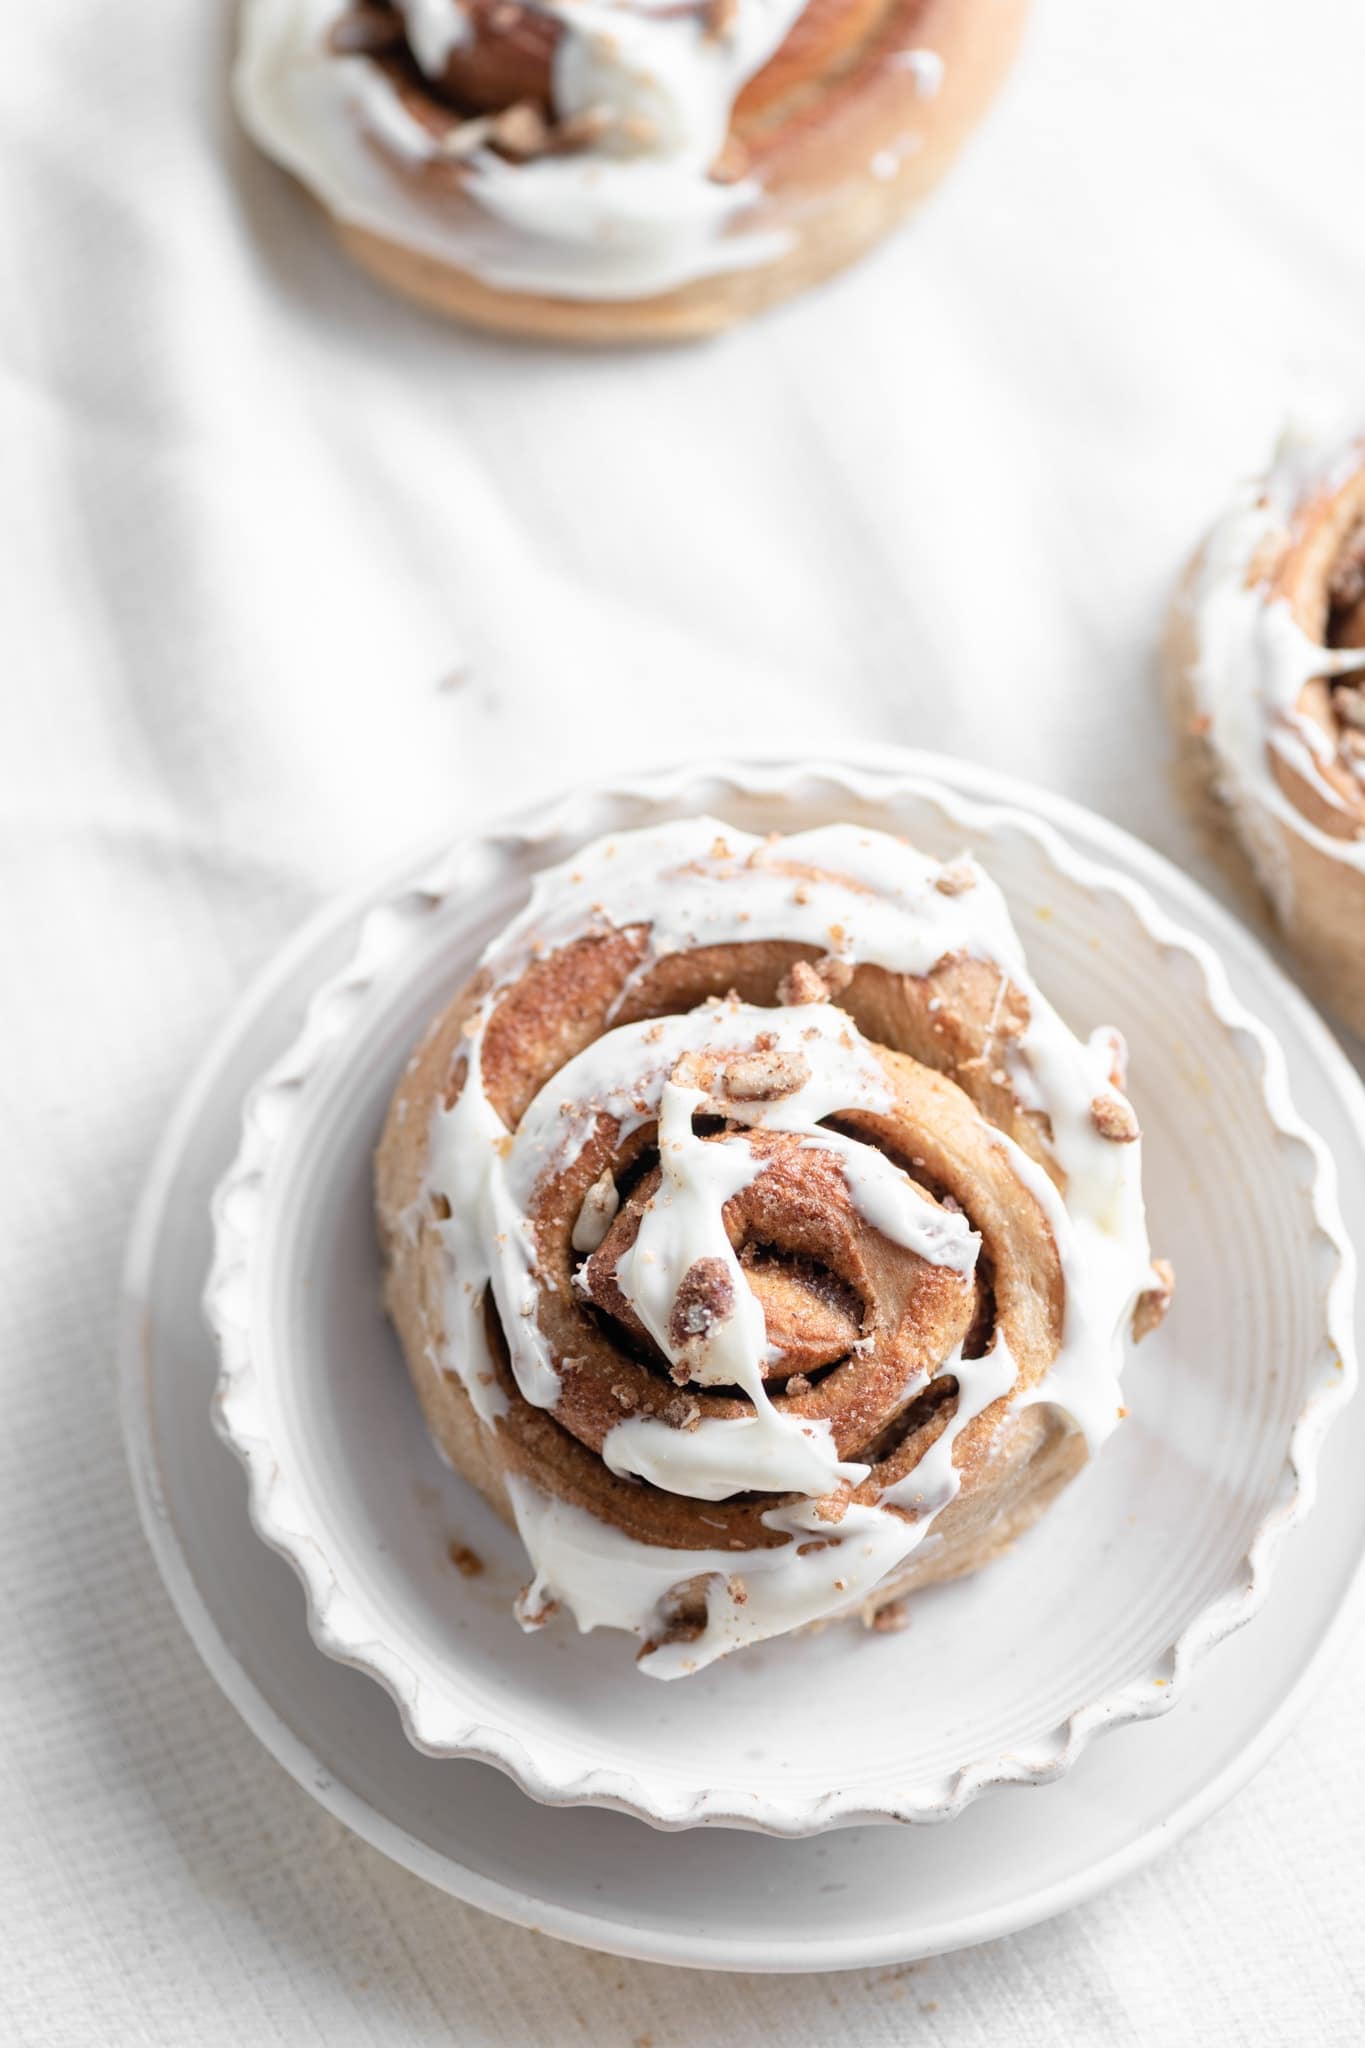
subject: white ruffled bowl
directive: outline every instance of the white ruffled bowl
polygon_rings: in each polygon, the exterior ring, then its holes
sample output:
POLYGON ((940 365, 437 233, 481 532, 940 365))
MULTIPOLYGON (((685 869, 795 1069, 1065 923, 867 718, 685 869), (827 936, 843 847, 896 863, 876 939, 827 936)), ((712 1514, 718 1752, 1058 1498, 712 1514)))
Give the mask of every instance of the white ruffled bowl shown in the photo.
POLYGON ((613 1806, 666 1829, 720 1823, 794 1836, 872 1820, 935 1821, 952 1817, 990 1786, 1055 1780, 1100 1730, 1162 1714, 1189 1690, 1202 1653, 1249 1618, 1263 1598, 1279 1543, 1309 1509, 1322 1433, 1353 1388, 1353 1259, 1337 1209, 1330 1156, 1292 1111, 1277 1045, 1235 999, 1207 946, 1175 929, 1138 888, 1073 855, 1057 835, 1019 814, 970 802, 900 768, 784 766, 691 769, 581 794, 464 842, 369 918, 351 966, 317 993, 300 1040, 248 1096, 239 1155, 215 1196, 216 1253, 206 1301, 223 1356, 214 1419, 247 1468, 253 1524, 299 1571, 317 1644, 383 1683, 418 1748, 497 1764, 538 1801, 613 1806), (1178 1299, 1165 1327, 1132 1358, 1124 1386, 1132 1417, 1024 1542, 977 1577, 917 1597, 903 1635, 867 1635, 852 1624, 758 1647, 670 1686, 637 1675, 630 1638, 556 1628, 524 1637, 510 1611, 527 1569, 517 1540, 436 1457, 382 1309, 371 1207, 371 1154, 393 1085, 421 1030, 525 895, 531 873, 600 834, 703 810, 758 832, 846 819, 898 831, 931 853, 974 849, 1008 895, 1037 979, 1076 1029, 1116 1022, 1130 1041, 1132 1095, 1143 1123, 1151 1241, 1178 1263, 1178 1299))

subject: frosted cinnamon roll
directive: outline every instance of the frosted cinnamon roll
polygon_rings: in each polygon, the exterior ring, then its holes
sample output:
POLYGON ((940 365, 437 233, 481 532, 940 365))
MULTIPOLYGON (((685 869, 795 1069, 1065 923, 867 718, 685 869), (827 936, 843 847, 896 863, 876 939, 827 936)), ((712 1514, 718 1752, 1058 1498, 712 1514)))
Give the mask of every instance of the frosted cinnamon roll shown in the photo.
POLYGON ((1026 1529, 1124 1414, 1118 1377, 1126 1338, 1160 1319, 1170 1272, 1149 1257, 1137 1120, 1122 1091, 1122 1043, 1112 1030, 1079 1041, 1032 983, 999 890, 970 859, 940 865, 885 834, 838 826, 765 841, 702 818, 601 841, 539 878, 527 910, 488 948, 477 976, 435 1021, 396 1091, 377 1158, 377 1201, 390 1307, 432 1435, 446 1456, 519 1531, 531 1564, 519 1616, 532 1627, 566 1607, 580 1627, 633 1631, 644 1671, 674 1678, 742 1646, 850 1612, 895 1621, 900 1594, 984 1564, 1026 1529))
POLYGON ((1223 810, 1318 998, 1352 1028, 1365 1033, 1365 437, 1365 432, 1329 439, 1287 434, 1268 473, 1246 485, 1213 528, 1188 570, 1170 615, 1164 656, 1169 700, 1183 748, 1201 789, 1223 810))
POLYGON ((382 280, 448 315, 512 333, 591 341, 662 340, 709 333, 839 269, 887 231, 941 174, 992 95, 1013 52, 1026 0, 246 0, 235 96, 244 122, 260 146, 297 175, 331 213, 349 250, 382 280))

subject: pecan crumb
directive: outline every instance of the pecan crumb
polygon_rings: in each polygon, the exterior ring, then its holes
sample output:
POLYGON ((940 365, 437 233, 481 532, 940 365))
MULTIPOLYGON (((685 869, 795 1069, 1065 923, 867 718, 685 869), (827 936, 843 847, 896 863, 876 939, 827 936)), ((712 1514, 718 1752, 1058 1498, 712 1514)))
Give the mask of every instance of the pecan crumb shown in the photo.
POLYGON ((811 1077, 809 1063, 800 1052, 756 1051, 730 1061, 724 1071, 724 1087, 730 1098, 737 1101, 771 1101, 796 1092, 811 1077))
MULTIPOLYGON (((694 1262, 684 1275, 677 1292, 670 1317, 668 1334, 673 1347, 680 1351, 707 1342, 716 1324, 727 1319, 734 1310, 734 1290, 730 1271, 722 1260, 705 1258, 694 1262)), ((681 1368, 684 1380, 691 1376, 686 1368, 676 1365, 671 1369, 676 1379, 681 1368)))
POLYGON ((842 1521, 848 1510, 852 1489, 847 1481, 843 1481, 837 1488, 814 1503, 814 1511, 817 1518, 826 1524, 836 1524, 842 1521))
POLYGON ((491 129, 491 139, 504 154, 516 159, 528 159, 542 154, 550 141, 550 131, 541 110, 533 101, 518 101, 494 117, 491 129))
POLYGON ((669 1400, 663 1411, 663 1419, 670 1427, 691 1433, 699 1427, 702 1417, 700 1405, 696 1400, 679 1396, 669 1400))
POLYGON ((1108 1096, 1096 1096, 1091 1102, 1091 1116, 1096 1129, 1103 1138, 1116 1143, 1132 1143, 1142 1135, 1137 1120, 1130 1106, 1120 1098, 1108 1096))
POLYGON ((668 1075, 669 1081, 676 1086, 704 1091, 707 1085, 707 1073, 695 1052, 687 1051, 680 1055, 668 1075))
POLYGON ((789 1377, 786 1383, 786 1391, 788 1395, 799 1398, 809 1394, 812 1390, 812 1384, 808 1377, 798 1373, 789 1377))
POLYGON ((464 1577, 471 1578, 481 1575, 484 1569, 483 1560, 471 1547, 452 1536, 447 1547, 447 1553, 449 1560, 464 1577))
POLYGON ((823 1003, 829 1000, 830 990, 812 965, 804 961, 797 961, 778 985, 777 996, 779 1004, 787 1007, 823 1003))
POLYGON ((908 1627, 910 1618, 907 1601, 894 1598, 875 1610, 868 1619, 867 1626, 875 1632, 893 1633, 902 1631, 908 1627))
POLYGON ((1164 1259, 1154 1259, 1151 1266, 1159 1284, 1144 1292, 1139 1298, 1133 1314, 1132 1333, 1135 1342, 1139 1342, 1159 1325, 1164 1318, 1173 1296, 1175 1281, 1174 1270, 1170 1262, 1164 1259))
POLYGON ((612 1384, 611 1394, 623 1411, 632 1412, 638 1405, 638 1397, 634 1388, 624 1381, 612 1384))
POLYGON ((851 962, 839 956, 831 954, 824 956, 816 962, 815 970, 832 995, 842 992, 853 981, 855 969, 851 962))
POLYGON ((971 862, 965 857, 941 866, 934 880, 934 887, 945 896, 955 896, 966 892, 975 886, 977 878, 971 862))
POLYGON ((730 1575, 727 1580, 727 1590, 731 1599, 735 1605, 740 1606, 747 1604, 748 1597, 747 1588, 742 1578, 736 1575, 730 1575))

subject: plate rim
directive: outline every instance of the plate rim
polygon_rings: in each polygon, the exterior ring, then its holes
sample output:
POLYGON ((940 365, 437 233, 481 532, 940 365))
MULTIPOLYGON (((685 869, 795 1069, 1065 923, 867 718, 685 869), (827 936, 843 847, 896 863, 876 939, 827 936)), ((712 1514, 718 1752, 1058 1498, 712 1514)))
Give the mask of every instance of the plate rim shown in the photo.
MULTIPOLYGON (((121 1286, 118 1367, 120 1415, 140 1519, 170 1598, 206 1667, 255 1735, 302 1787, 371 1845, 439 1888, 521 1925, 614 1954, 683 1965, 780 1971, 862 1967, 942 1952, 1025 1927, 1071 1906, 1141 1866, 1215 1810, 1244 1783, 1291 1725, 1329 1664, 1365 1591, 1365 1558, 1360 1556, 1300 1675, 1243 1749, 1173 1811, 1105 1858, 1027 1898, 969 1913, 907 1941, 891 1932, 847 1955, 847 1936, 828 1946, 770 1940, 761 1955, 729 1949, 723 1938, 651 1931, 645 1939, 588 1911, 554 1907, 467 1868, 409 1834, 341 1781, 239 1666, 201 1594, 157 1482, 154 1427, 147 1398, 149 1277, 164 1206, 188 1139, 242 1033, 260 1019, 307 953, 344 927, 450 842, 445 834, 431 836, 315 910, 268 960, 214 1036, 184 1088, 153 1156, 130 1233, 121 1286)), ((942 784, 950 794, 1016 811, 1032 831, 1077 832, 1083 865, 1110 858, 1128 885, 1144 888, 1147 875, 1198 909, 1224 944, 1269 978, 1346 1109, 1357 1143, 1365 1150, 1365 1093, 1330 1030, 1255 937, 1197 882, 1131 833, 1064 797, 972 764, 918 749, 848 748, 832 766, 911 775, 942 784)), ((673 771, 680 777, 716 772, 712 763, 694 763, 673 771)), ((736 765, 815 768, 809 761, 736 765)), ((496 819, 477 829, 496 834, 496 819)))

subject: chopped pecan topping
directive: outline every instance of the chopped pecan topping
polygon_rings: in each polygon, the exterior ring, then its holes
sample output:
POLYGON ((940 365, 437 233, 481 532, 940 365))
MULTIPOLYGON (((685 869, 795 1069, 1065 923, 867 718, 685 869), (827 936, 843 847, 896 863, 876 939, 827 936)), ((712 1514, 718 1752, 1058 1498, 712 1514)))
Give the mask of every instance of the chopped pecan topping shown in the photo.
POLYGON ((1091 1102, 1091 1117, 1096 1129, 1104 1139, 1117 1143, 1132 1143, 1140 1137, 1140 1128, 1131 1107, 1121 1098, 1110 1096, 1096 1096, 1091 1102))
POLYGON ((835 955, 826 955, 813 964, 797 961, 780 983, 777 991, 778 1003, 789 1006, 826 1002, 849 985, 856 971, 851 963, 835 955))
POLYGON ((828 1002, 830 994, 828 986, 810 963, 798 960, 779 984, 777 992, 778 1002, 784 1006, 800 1006, 828 1002))
POLYGON ((966 892, 975 886, 977 878, 973 865, 969 859, 964 857, 941 866, 934 880, 934 886, 941 893, 948 896, 955 896, 966 892))
POLYGON ((742 1055, 728 1062, 723 1075, 725 1093, 735 1101, 772 1101, 796 1092, 810 1078, 810 1066, 802 1053, 773 1050, 742 1055))
POLYGON ((708 1085, 707 1070, 697 1054, 686 1050, 678 1059, 670 1071, 668 1078, 676 1086, 705 1091, 708 1085))
POLYGON ((1141 1294, 1135 1308, 1132 1321, 1132 1333, 1135 1342, 1139 1342, 1160 1325, 1168 1309, 1174 1293, 1175 1277, 1172 1265, 1166 1259, 1154 1259, 1151 1266, 1159 1284, 1141 1294))
POLYGON ((829 953, 816 962, 815 970, 831 994, 836 994, 848 987, 854 977, 855 967, 848 959, 829 953))
POLYGON ((674 1348, 680 1351, 705 1344, 717 1324, 726 1320, 734 1310, 734 1288, 729 1268, 720 1259, 704 1258, 693 1263, 684 1275, 676 1294, 669 1322, 669 1338, 674 1348))
POLYGON ((699 1427, 702 1417, 701 1407, 695 1399, 678 1396, 669 1401, 663 1411, 663 1420, 671 1427, 691 1433, 699 1427))
POLYGON ((491 140, 500 151, 513 159, 524 160, 542 155, 551 142, 551 131, 540 108, 533 101, 520 101, 492 117, 491 140))
POLYGON ((815 1502, 814 1511, 817 1518, 826 1524, 836 1524, 843 1520, 848 1510, 852 1489, 845 1480, 833 1491, 815 1502))

